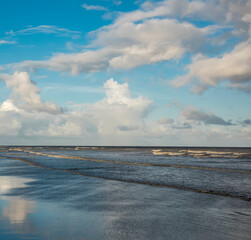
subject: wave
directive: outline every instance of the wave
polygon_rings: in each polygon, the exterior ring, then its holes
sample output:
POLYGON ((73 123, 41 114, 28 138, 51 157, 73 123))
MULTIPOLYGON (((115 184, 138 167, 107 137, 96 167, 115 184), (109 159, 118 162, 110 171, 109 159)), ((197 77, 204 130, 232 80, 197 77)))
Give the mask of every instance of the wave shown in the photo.
POLYGON ((135 162, 131 162, 112 160, 107 160, 99 159, 87 158, 79 156, 75 156, 50 154, 42 152, 30 151, 32 150, 26 149, 20 149, 20 147, 18 151, 23 151, 23 152, 31 154, 31 156, 37 155, 38 156, 45 156, 53 158, 66 159, 72 159, 85 161, 92 162, 108 163, 124 165, 148 166, 157 167, 181 168, 185 169, 200 170, 210 171, 225 172, 240 173, 247 174, 251 174, 251 170, 234 169, 228 168, 207 167, 205 166, 184 165, 180 164, 167 164, 149 163, 135 162))
POLYGON ((100 176, 83 172, 79 172, 77 168, 60 169, 55 167, 53 167, 45 166, 40 163, 34 162, 30 160, 24 158, 16 157, 4 156, 0 156, 0 158, 3 158, 17 160, 25 163, 30 165, 31 166, 44 169, 46 170, 57 171, 65 172, 82 176, 101 179, 108 180, 124 182, 130 183, 141 184, 150 186, 155 187, 163 187, 176 189, 181 190, 190 191, 205 194, 209 194, 223 196, 229 197, 236 198, 247 201, 251 201, 251 196, 239 195, 235 192, 228 192, 210 189, 204 189, 198 188, 179 185, 171 184, 160 183, 142 180, 125 179, 120 176, 113 176, 115 177, 107 176, 100 176))
POLYGON ((251 158, 251 153, 249 152, 237 152, 231 151, 233 152, 227 151, 219 151, 199 150, 183 150, 185 149, 174 151, 165 151, 162 149, 153 149, 152 152, 153 155, 170 156, 189 156, 197 158, 251 158))

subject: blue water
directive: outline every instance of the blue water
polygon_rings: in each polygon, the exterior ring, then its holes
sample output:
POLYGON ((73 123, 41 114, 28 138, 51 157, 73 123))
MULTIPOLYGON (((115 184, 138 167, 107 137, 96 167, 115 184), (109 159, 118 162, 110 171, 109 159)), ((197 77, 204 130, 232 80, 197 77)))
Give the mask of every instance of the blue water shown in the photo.
POLYGON ((0 239, 250 239, 251 231, 251 191, 250 187, 251 179, 251 168, 250 149, 232 148, 225 149, 191 148, 94 148, 58 147, 29 148, 25 147, 0 147, 0 239))

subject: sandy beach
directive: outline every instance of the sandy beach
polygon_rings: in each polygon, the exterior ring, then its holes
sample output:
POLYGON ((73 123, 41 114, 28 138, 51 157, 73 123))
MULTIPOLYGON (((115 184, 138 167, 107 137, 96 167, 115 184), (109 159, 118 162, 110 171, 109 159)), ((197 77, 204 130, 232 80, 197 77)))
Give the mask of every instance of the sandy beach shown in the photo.
MULTIPOLYGON (((37 158, 47 169, 33 166, 17 159, 25 157, 16 151, 9 151, 5 159, 2 152, 0 162, 0 239, 7 239, 249 239, 251 233, 250 229, 251 219, 250 201, 236 197, 220 196, 213 194, 207 194, 165 187, 160 187, 115 180, 108 180, 101 177, 104 166, 97 162, 92 162, 87 166, 82 164, 82 170, 88 171, 91 165, 98 177, 89 177, 75 174, 64 171, 49 170, 50 161, 54 159, 43 156, 30 156, 25 159, 37 158)), ((105 163, 107 168, 115 174, 123 174, 123 168, 120 173, 111 163, 105 163)), ((57 166, 65 169, 67 164, 63 166, 63 159, 57 159, 57 166)), ((150 166, 136 166, 142 171, 150 166)), ((132 158, 132 151, 123 152, 132 158)), ((75 162, 76 168, 81 169, 79 163, 75 162)), ((146 158, 148 153, 140 152, 146 158)), ((78 151, 75 156, 84 154, 78 151)), ((168 167, 167 176, 172 169, 168 167)), ((119 153, 112 151, 110 155, 119 153)), ((58 150, 58 155, 63 153, 58 150)), ((100 151, 95 155, 101 155, 100 151)), ((189 169, 191 173, 195 170, 189 169)), ((223 173, 227 174, 237 174, 235 173, 223 173)), ((197 177, 192 175, 189 178, 197 177)))

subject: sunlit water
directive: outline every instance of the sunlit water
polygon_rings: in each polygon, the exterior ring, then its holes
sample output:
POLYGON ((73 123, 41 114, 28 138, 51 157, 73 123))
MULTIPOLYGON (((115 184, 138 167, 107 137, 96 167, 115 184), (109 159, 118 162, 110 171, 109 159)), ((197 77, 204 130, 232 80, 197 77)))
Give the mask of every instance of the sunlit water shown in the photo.
POLYGON ((247 149, 158 148, 98 148, 64 147, 0 147, 0 239, 250 239, 251 213, 251 149, 247 149))

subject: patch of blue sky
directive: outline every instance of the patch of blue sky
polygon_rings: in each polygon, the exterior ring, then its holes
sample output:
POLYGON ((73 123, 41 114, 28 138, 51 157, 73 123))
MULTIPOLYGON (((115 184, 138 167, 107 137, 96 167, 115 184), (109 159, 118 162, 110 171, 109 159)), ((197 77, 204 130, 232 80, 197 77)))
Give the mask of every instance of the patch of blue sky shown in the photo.
POLYGON ((198 95, 198 100, 200 105, 205 109, 210 110, 216 114, 216 115, 220 116, 225 119, 231 119, 235 121, 239 120, 241 115, 242 120, 250 118, 250 109, 251 101, 250 94, 234 89, 229 89, 227 86, 228 83, 220 83, 218 87, 214 87, 210 88, 201 95, 202 96, 198 95))
POLYGON ((25 1, 14 0, 11 5, 9 0, 1 0, 1 20, 5 19, 5 23, 1 21, 1 30, 5 32, 10 31, 9 27, 14 27, 13 31, 22 29, 27 26, 52 25, 59 26, 63 26, 66 28, 74 28, 70 30, 74 30, 77 31, 84 28, 87 32, 98 28, 103 25, 103 19, 99 18, 102 13, 95 11, 86 11, 80 6, 85 2, 81 0, 71 1, 54 0, 53 2, 47 0, 43 1, 23 0, 25 1), (9 24, 5 24, 7 20, 9 24))
POLYGON ((192 20, 187 18, 187 19, 185 18, 179 19, 182 21, 187 21, 194 25, 195 26, 199 28, 203 28, 209 26, 215 25, 215 21, 203 20, 192 20))
POLYGON ((135 5, 134 1, 95 0, 96 1, 84 0, 77 0, 73 1, 63 0, 55 0, 51 1, 47 0, 42 1, 26 0, 21 1, 17 0, 11 0, 11 5, 9 0, 2 0, 1 3, 0 28, 2 32, 6 32, 10 31, 9 27, 11 26, 13 31, 22 29, 27 26, 51 25, 60 26, 71 29, 71 30, 88 32, 96 29, 106 24, 108 24, 114 19, 102 17, 106 12, 106 11, 87 10, 80 6, 84 4, 102 6, 106 8, 107 12, 116 11, 125 11, 123 12, 131 11, 137 8, 137 4, 135 5), (115 4, 120 2, 122 4, 115 4))
POLYGON ((77 76, 73 76, 68 73, 64 74, 60 74, 56 72, 52 72, 44 69, 45 70, 40 70, 38 76, 36 73, 31 75, 31 79, 34 79, 37 85, 41 90, 41 94, 42 98, 51 101, 55 102, 64 108, 69 102, 74 103, 80 103, 82 104, 93 103, 105 97, 105 94, 103 88, 103 80, 98 80, 98 77, 92 74, 82 74, 77 76))
POLYGON ((227 30, 225 29, 224 31, 218 32, 212 35, 208 38, 207 44, 204 45, 204 51, 202 51, 206 56, 210 57, 214 57, 220 55, 222 55, 233 50, 235 46, 243 40, 241 37, 234 36, 230 33, 229 29, 227 30))
POLYGON ((87 1, 78 0, 74 1, 62 1, 56 0, 52 2, 47 0, 43 1, 24 0, 24 1, 13 0, 11 5, 9 1, 3 0, 1 3, 0 26, 0 39, 16 41, 16 44, 5 44, 0 46, 1 54, 0 64, 5 64, 27 60, 43 60, 47 59, 56 53, 63 52, 69 53, 70 52, 78 51, 90 43, 91 39, 88 33, 113 22, 112 13, 110 17, 106 16, 114 11, 117 13, 121 11, 127 12, 133 10, 139 6, 131 1, 117 1, 113 0, 87 1), (63 32, 47 34, 45 33, 38 33, 37 31, 19 32, 28 28, 41 26, 42 25, 53 26, 71 31, 77 31, 79 36, 75 39, 74 34, 67 34, 63 32), (87 10, 80 6, 85 3, 91 5, 98 5, 106 7, 108 11, 103 11, 87 10), (14 34, 9 33, 13 30, 14 34))

